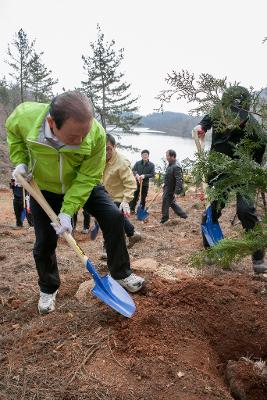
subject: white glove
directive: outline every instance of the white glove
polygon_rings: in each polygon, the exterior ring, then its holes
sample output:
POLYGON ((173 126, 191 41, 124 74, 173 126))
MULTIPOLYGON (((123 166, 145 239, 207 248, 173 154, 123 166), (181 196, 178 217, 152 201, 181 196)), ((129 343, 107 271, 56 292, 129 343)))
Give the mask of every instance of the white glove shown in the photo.
POLYGON ((58 216, 60 223, 51 223, 57 234, 57 235, 61 235, 65 232, 67 231, 67 232, 71 233, 72 231, 71 217, 68 215, 64 213, 60 213, 58 216))
POLYGON ((28 172, 28 166, 26 164, 22 163, 23 164, 18 164, 15 168, 12 174, 12 176, 15 180, 15 184, 18 185, 19 183, 16 179, 16 173, 18 173, 22 175, 27 181, 30 181, 32 178, 32 174, 28 172))
POLYGON ((197 126, 193 128, 192 133, 193 138, 195 134, 197 134, 198 138, 204 138, 206 133, 204 129, 203 129, 201 125, 197 125, 197 126))
POLYGON ((124 201, 122 201, 119 207, 119 209, 123 212, 124 216, 129 217, 130 215, 130 208, 128 202, 124 201))
POLYGON ((145 178, 145 175, 143 174, 139 177, 141 181, 142 180, 145 178))

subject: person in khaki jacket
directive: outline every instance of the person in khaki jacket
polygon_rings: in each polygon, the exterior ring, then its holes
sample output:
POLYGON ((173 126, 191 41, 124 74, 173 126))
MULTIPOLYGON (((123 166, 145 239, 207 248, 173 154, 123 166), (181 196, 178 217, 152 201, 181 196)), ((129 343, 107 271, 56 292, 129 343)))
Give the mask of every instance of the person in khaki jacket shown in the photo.
POLYGON ((137 242, 141 240, 141 234, 135 231, 135 228, 128 218, 130 215, 130 208, 129 203, 133 198, 136 187, 136 180, 133 174, 129 160, 117 151, 115 138, 110 134, 106 134, 106 163, 103 175, 103 184, 105 188, 114 202, 124 215, 124 229, 129 241, 128 248, 130 248, 137 242))

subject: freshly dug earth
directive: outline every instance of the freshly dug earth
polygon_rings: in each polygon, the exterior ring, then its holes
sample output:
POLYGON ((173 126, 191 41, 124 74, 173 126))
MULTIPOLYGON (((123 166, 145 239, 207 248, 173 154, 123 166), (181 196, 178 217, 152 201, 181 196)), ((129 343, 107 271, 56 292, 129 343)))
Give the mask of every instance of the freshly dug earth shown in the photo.
MULTIPOLYGON (((56 312, 42 317, 37 314, 38 288, 36 274, 31 252, 35 234, 26 227, 21 230, 12 230, 13 216, 10 190, 2 190, 0 194, 1 224, 0 271, 2 284, 0 288, 1 313, 0 360, 0 399, 49 400, 115 399, 122 400, 153 400, 157 399, 184 400, 226 400, 230 399, 267 400, 267 384, 265 372, 256 373, 253 365, 260 361, 262 366, 267 357, 267 290, 265 280, 253 278, 249 257, 228 272, 212 266, 197 270, 190 267, 189 256, 201 248, 199 223, 203 207, 195 193, 189 193, 179 201, 189 214, 189 218, 184 221, 172 216, 173 222, 160 227, 160 200, 151 210, 149 223, 145 224, 132 220, 143 236, 143 241, 130 249, 132 265, 136 273, 144 275, 148 282, 142 293, 133 295, 138 310, 132 319, 125 319, 91 296, 89 289, 81 295, 75 295, 81 283, 91 278, 64 241, 60 239, 57 253, 62 282, 58 296, 56 312)), ((75 237, 103 274, 106 270, 105 264, 99 262, 102 244, 100 234, 95 242, 89 242, 81 232, 81 215, 75 237)), ((226 236, 236 236, 241 226, 231 227, 230 222, 236 212, 232 205, 223 213, 222 226, 226 236)))

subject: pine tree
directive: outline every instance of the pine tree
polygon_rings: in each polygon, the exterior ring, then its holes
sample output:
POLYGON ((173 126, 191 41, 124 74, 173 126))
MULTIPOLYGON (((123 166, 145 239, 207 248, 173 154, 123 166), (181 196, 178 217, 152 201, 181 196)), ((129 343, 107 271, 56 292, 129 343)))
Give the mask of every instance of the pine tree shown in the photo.
POLYGON ((7 110, 10 103, 10 97, 8 85, 5 77, 4 76, 1 80, 0 78, 0 103, 5 113, 8 114, 7 110))
MULTIPOLYGON (((267 170, 254 161, 252 155, 259 145, 266 144, 267 112, 266 102, 261 98, 260 93, 250 88, 250 95, 251 104, 249 110, 240 108, 239 111, 247 111, 250 117, 245 129, 245 136, 235 148, 234 159, 217 152, 202 152, 196 155, 196 160, 191 161, 192 174, 195 179, 195 184, 199 185, 203 177, 207 180, 212 177, 212 185, 207 190, 207 196, 209 201, 217 200, 218 204, 225 204, 234 199, 237 193, 254 200, 256 193, 267 191, 267 170), (259 140, 254 140, 256 133, 259 140), (252 117, 256 117, 257 121, 252 117)), ((211 75, 202 73, 198 78, 193 74, 186 71, 177 72, 173 71, 166 78, 168 89, 161 91, 157 98, 161 103, 160 109, 173 98, 184 99, 194 105, 190 113, 200 115, 209 114, 216 123, 216 130, 223 135, 225 131, 240 127, 239 113, 233 112, 230 103, 225 105, 221 98, 222 94, 238 86, 237 82, 231 84, 227 82, 227 78, 217 79, 211 75)), ((258 224, 253 230, 242 234, 242 238, 224 239, 208 250, 193 255, 193 264, 198 265, 206 264, 207 258, 220 265, 228 267, 231 262, 239 260, 243 257, 257 250, 267 247, 267 224, 258 224)))
POLYGON ((39 54, 34 51, 29 67, 29 77, 28 82, 30 91, 33 96, 34 100, 40 102, 49 100, 53 96, 52 89, 54 85, 58 83, 58 80, 55 80, 51 77, 52 71, 47 69, 47 67, 42 63, 41 56, 43 55, 43 51, 39 54))
POLYGON ((131 131, 133 126, 139 122, 140 118, 133 115, 138 109, 136 103, 139 98, 131 98, 131 94, 129 91, 131 85, 123 81, 124 73, 119 71, 120 64, 124 58, 124 49, 115 50, 115 41, 113 40, 109 43, 104 41, 104 35, 101 30, 99 25, 97 25, 97 40, 94 42, 90 42, 91 54, 87 56, 82 55, 83 67, 87 75, 87 80, 82 81, 82 89, 91 100, 94 106, 97 117, 99 117, 105 130, 108 125, 112 125, 114 130, 117 126, 124 131, 131 131))
POLYGON ((25 99, 26 90, 29 84, 29 69, 35 43, 35 41, 29 42, 27 35, 21 28, 18 33, 15 34, 15 38, 12 43, 13 49, 13 53, 9 44, 7 53, 10 59, 5 62, 14 70, 9 75, 14 79, 16 84, 20 87, 20 100, 22 103, 25 99))

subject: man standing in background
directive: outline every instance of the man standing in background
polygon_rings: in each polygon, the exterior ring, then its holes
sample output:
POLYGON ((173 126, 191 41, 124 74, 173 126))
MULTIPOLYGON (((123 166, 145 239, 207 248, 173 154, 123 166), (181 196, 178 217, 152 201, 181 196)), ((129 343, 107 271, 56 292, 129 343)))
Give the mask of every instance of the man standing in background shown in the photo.
POLYGON ((181 218, 186 219, 187 215, 185 211, 176 203, 175 195, 181 194, 183 191, 183 178, 182 169, 176 159, 176 152, 173 150, 168 150, 166 153, 166 158, 169 163, 165 174, 163 188, 162 211, 162 217, 160 223, 162 224, 166 223, 169 219, 169 208, 172 208, 176 215, 180 216, 181 218))
POLYGON ((155 177, 155 167, 153 163, 149 161, 149 150, 142 150, 141 155, 142 160, 136 162, 133 168, 133 173, 136 179, 137 184, 137 188, 134 193, 134 197, 130 204, 131 213, 135 213, 135 208, 139 197, 140 191, 140 184, 142 180, 141 203, 143 209, 145 208, 147 193, 148 195, 149 183, 149 179, 155 177))

